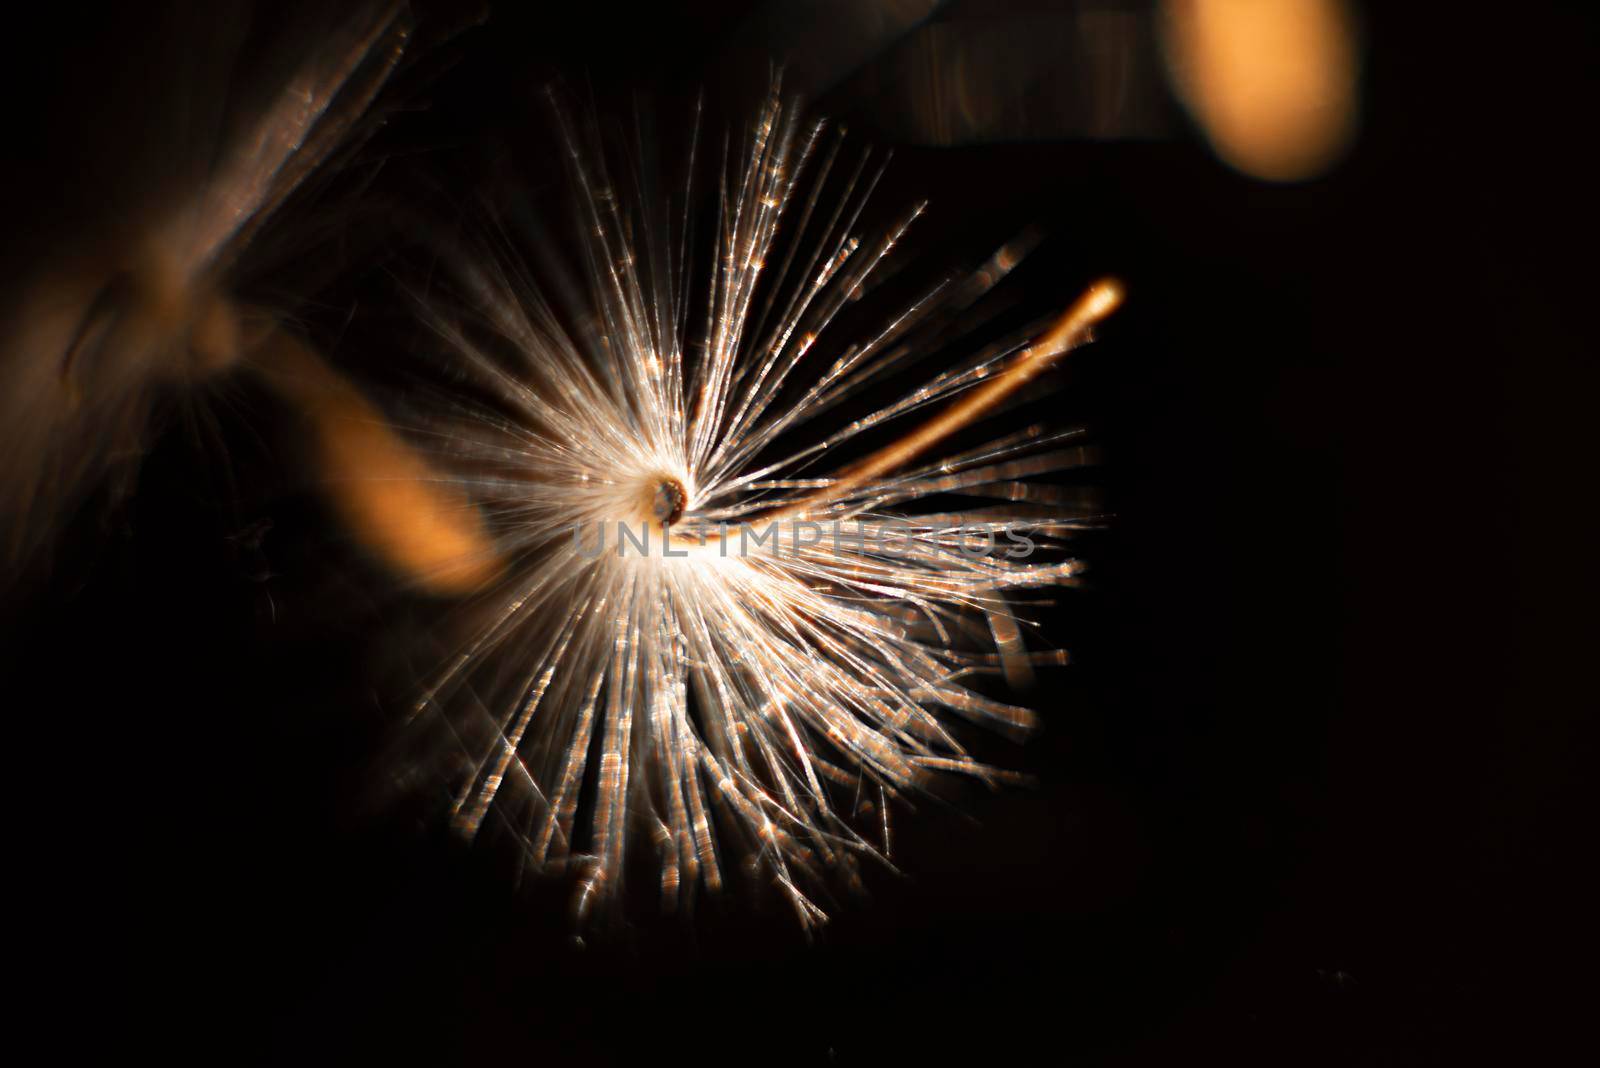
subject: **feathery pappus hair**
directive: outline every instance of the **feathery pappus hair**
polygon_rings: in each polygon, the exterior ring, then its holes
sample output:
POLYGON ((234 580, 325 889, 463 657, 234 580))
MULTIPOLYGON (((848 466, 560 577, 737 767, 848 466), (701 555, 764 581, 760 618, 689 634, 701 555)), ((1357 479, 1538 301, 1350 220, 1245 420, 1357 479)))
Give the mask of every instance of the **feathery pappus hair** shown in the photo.
MULTIPOLYGON (((1079 430, 1016 424, 983 444, 949 451, 949 437, 993 413, 1120 304, 1116 282, 1096 283, 1057 319, 961 350, 976 305, 1037 243, 1030 233, 1000 248, 976 273, 948 277, 857 336, 842 333, 843 310, 869 293, 921 205, 878 234, 859 224, 883 165, 844 151, 845 140, 774 90, 750 126, 721 144, 713 219, 696 226, 690 180, 666 194, 643 125, 633 125, 620 152, 556 90, 548 94, 570 199, 573 271, 522 257, 508 240, 488 254, 453 256, 418 299, 436 357, 451 379, 431 401, 412 396, 404 420, 492 528, 494 578, 473 597, 471 619, 412 714, 433 727, 451 786, 450 819, 462 835, 508 834, 531 870, 570 876, 580 920, 644 871, 669 910, 745 875, 778 886, 805 927, 827 919, 816 898, 833 886, 858 887, 863 860, 889 861, 889 804, 948 774, 1001 784, 1013 776, 970 757, 950 728, 951 715, 1025 736, 1034 713, 979 693, 970 682, 985 672, 1025 682, 1035 664, 1065 662, 1062 652, 1028 649, 1017 609, 1031 591, 1072 584, 1079 569, 1063 539, 1090 522, 1063 488, 1028 479, 1090 462, 1079 430), (914 384, 887 403, 862 404, 910 375, 914 384), (955 351, 932 374, 918 362, 955 351)), ((696 116, 686 174, 708 158, 696 116)))

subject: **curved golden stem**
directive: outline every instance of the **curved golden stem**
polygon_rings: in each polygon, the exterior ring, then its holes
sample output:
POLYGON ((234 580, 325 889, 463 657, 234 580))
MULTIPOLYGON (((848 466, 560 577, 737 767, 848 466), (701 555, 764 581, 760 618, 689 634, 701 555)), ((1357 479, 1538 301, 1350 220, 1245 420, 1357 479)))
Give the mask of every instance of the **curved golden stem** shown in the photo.
POLYGON ((803 515, 907 464, 943 439, 976 421, 1049 367, 1060 356, 1081 344, 1092 329, 1120 306, 1125 290, 1118 280, 1107 278, 1092 284, 1040 337, 1013 357, 989 381, 973 389, 926 423, 846 469, 829 485, 761 517, 769 521, 803 515))

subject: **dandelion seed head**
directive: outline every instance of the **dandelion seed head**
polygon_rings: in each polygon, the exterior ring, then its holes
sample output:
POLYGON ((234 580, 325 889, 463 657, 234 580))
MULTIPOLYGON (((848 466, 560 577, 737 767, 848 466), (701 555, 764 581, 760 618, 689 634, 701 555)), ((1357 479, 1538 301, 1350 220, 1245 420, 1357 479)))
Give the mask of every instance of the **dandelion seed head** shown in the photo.
POLYGON ((506 572, 480 600, 481 621, 417 706, 443 715, 465 760, 452 805, 456 827, 471 839, 490 826, 511 836, 533 869, 574 874, 579 915, 613 899, 651 853, 661 902, 675 908, 725 885, 727 872, 754 874, 780 890, 805 926, 827 918, 813 897, 831 886, 859 887, 862 860, 889 861, 891 802, 951 773, 995 784, 1014 778, 969 756, 949 724, 953 714, 1020 736, 1033 726, 1033 712, 980 694, 970 681, 987 672, 1025 680, 1030 654, 1015 608, 1016 591, 1071 582, 1061 540, 1084 521, 1029 495, 1024 478, 1081 465, 1085 452, 1063 447, 1078 431, 1030 426, 960 452, 938 452, 951 433, 991 411, 1114 308, 1118 296, 1103 286, 1081 300, 1036 344, 1037 330, 1005 338, 932 375, 868 416, 849 417, 868 389, 951 342, 953 324, 1027 252, 1031 238, 1001 251, 965 286, 940 284, 865 337, 840 337, 839 311, 868 291, 921 205, 882 235, 862 232, 859 216, 880 172, 849 163, 775 93, 719 173, 714 247, 690 257, 687 219, 675 219, 644 178, 556 107, 582 254, 581 308, 556 311, 543 291, 491 259, 462 266, 463 290, 494 328, 492 343, 438 310, 432 323, 452 359, 492 387, 494 409, 452 421, 448 436, 460 485, 494 517, 506 572), (921 502, 950 493, 989 504, 932 514, 921 502), (698 311, 683 282, 698 262, 711 272, 698 311), (864 435, 891 424, 911 429, 863 456, 864 435), (855 460, 828 470, 839 445, 855 460))

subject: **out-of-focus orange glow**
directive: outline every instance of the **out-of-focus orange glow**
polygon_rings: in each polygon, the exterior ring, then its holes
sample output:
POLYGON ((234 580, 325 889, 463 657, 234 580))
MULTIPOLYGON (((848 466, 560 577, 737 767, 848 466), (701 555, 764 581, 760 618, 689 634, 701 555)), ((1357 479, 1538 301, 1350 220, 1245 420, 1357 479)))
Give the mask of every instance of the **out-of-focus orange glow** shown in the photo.
POLYGON ((432 592, 457 596, 478 589, 498 573, 502 565, 477 509, 395 433, 374 405, 305 345, 278 330, 257 351, 255 360, 274 387, 310 421, 314 438, 314 461, 328 497, 354 537, 385 563, 432 592))
POLYGON ((1164 0, 1163 37, 1168 65, 1177 91, 1221 158, 1246 174, 1270 180, 1291 181, 1317 176, 1336 161, 1354 136, 1357 119, 1357 48, 1351 14, 1342 0, 1164 0))

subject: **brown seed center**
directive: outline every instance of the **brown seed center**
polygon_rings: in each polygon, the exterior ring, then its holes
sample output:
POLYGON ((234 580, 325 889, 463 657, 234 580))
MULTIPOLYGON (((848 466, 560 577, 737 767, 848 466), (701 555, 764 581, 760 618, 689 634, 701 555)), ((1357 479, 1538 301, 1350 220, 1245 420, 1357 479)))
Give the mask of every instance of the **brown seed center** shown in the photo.
POLYGON ((651 505, 653 518, 663 526, 670 526, 681 520, 687 501, 687 494, 681 483, 673 478, 663 478, 657 485, 654 491, 651 505))

